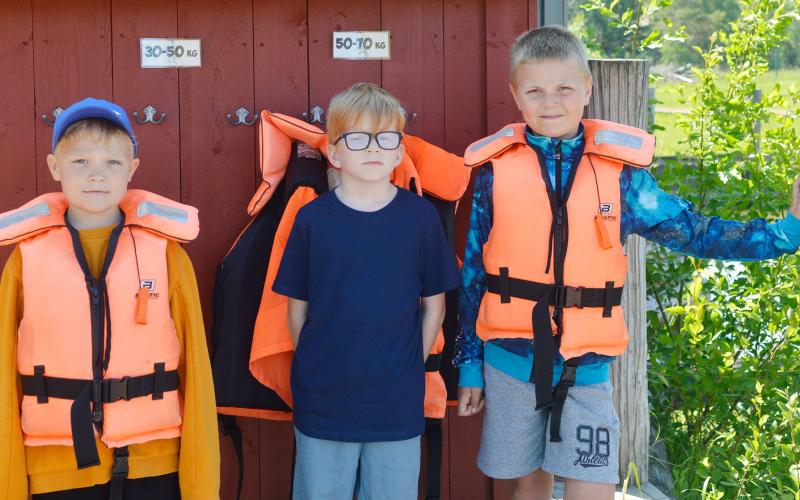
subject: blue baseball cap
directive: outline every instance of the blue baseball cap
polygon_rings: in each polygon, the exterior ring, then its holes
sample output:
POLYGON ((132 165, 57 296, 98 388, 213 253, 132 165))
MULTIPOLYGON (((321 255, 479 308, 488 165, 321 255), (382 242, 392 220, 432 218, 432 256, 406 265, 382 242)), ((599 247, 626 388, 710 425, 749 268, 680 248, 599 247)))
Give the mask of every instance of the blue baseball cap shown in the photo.
POLYGON ((117 125, 128 134, 133 143, 134 151, 134 157, 136 157, 138 147, 136 138, 126 112, 121 107, 114 103, 104 100, 92 98, 85 98, 62 111, 55 120, 53 133, 52 146, 52 150, 54 153, 57 144, 69 126, 81 120, 95 118, 105 119, 117 125))

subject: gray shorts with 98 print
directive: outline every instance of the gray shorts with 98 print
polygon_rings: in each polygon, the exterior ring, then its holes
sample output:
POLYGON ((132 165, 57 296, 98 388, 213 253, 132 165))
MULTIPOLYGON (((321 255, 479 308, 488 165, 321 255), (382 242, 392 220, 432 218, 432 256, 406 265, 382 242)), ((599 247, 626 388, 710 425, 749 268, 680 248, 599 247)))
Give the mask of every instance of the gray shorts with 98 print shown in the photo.
POLYGON ((561 425, 561 442, 550 442, 549 425, 549 411, 536 411, 534 385, 514 378, 486 364, 484 368, 485 378, 486 404, 480 449, 477 461, 478 467, 488 476, 501 479, 519 478, 541 469, 559 476, 583 481, 614 484, 618 483, 619 421, 613 408, 611 382, 571 387, 563 411, 561 425))

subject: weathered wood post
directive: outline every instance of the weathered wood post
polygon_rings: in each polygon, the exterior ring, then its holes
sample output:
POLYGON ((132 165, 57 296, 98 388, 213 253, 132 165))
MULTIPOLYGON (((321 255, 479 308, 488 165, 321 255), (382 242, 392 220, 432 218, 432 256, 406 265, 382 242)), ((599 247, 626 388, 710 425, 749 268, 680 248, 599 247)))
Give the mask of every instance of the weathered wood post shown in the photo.
MULTIPOLYGON (((649 409, 647 375, 647 337, 645 308, 646 294, 645 271, 645 241, 636 235, 627 240, 626 250, 629 260, 628 277, 622 299, 622 305, 630 336, 628 351, 613 364, 611 377, 614 388, 614 400, 621 424, 620 457, 620 476, 623 481, 629 465, 632 461, 637 468, 642 484, 648 482, 649 409)), ((646 128, 647 119, 649 62, 645 60, 591 60, 590 67, 594 83, 592 99, 586 110, 586 117, 608 120, 640 128, 646 128)))

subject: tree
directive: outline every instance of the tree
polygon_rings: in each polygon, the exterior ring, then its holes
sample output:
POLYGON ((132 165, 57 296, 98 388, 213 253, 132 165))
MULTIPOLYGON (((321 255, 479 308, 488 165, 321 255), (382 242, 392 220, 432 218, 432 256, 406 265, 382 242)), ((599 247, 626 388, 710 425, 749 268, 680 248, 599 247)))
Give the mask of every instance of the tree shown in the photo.
MULTIPOLYGON (((771 69, 776 70, 787 68, 795 68, 800 67, 800 23, 794 23, 788 30, 786 41, 783 43, 770 54, 770 63, 771 69)), ((800 7, 797 0, 787 2, 790 9, 797 11, 800 7)))
POLYGON ((681 65, 690 64, 694 66, 703 65, 703 59, 694 47, 698 47, 705 52, 710 48, 710 36, 716 31, 724 29, 739 16, 740 8, 737 0, 679 0, 659 14, 670 18, 675 25, 684 26, 687 36, 686 44, 673 44, 665 46, 660 53, 659 63, 670 63, 681 65))

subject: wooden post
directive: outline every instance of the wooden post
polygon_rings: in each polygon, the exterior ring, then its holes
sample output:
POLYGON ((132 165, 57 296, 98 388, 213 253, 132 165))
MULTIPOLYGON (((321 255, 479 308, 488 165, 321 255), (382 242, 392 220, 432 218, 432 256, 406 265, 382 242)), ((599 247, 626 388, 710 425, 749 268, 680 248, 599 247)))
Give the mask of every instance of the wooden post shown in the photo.
MULTIPOLYGON (((645 267, 646 242, 636 235, 628 238, 626 247, 629 268, 627 281, 622 300, 622 305, 630 337, 629 349, 613 363, 611 377, 614 388, 614 399, 621 426, 620 451, 620 478, 624 481, 630 462, 634 463, 643 484, 648 481, 649 413, 647 375, 647 339, 645 305, 646 298, 645 267)), ((590 67, 594 83, 592 99, 586 110, 586 117, 608 120, 645 129, 647 121, 649 61, 643 60, 591 60, 590 67)))

